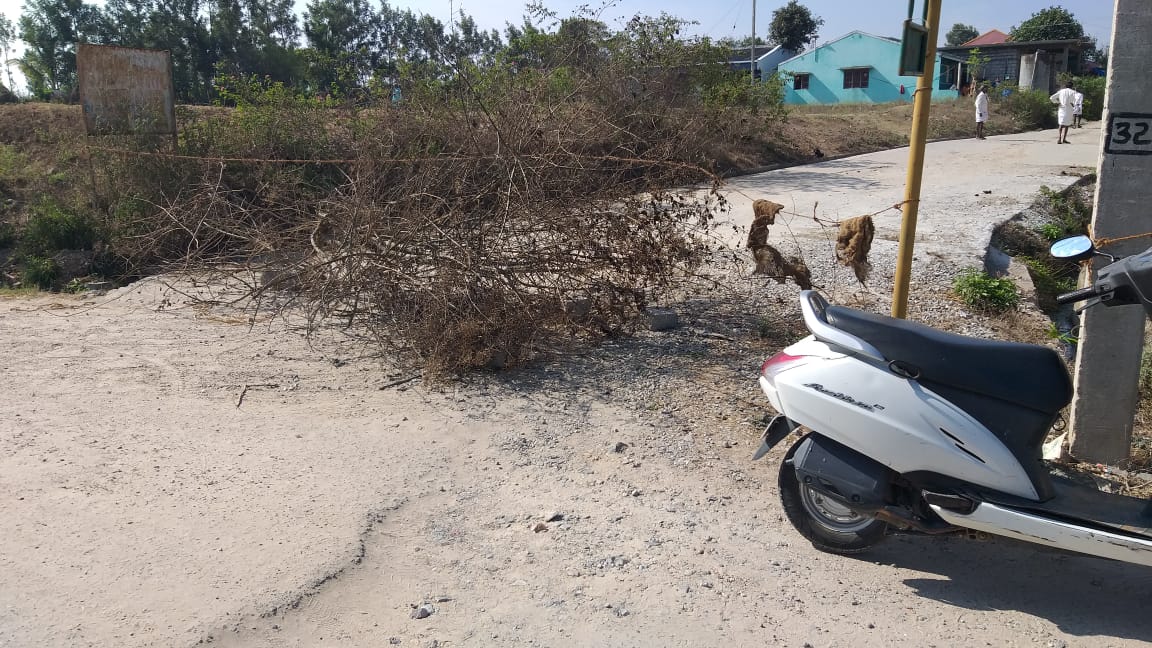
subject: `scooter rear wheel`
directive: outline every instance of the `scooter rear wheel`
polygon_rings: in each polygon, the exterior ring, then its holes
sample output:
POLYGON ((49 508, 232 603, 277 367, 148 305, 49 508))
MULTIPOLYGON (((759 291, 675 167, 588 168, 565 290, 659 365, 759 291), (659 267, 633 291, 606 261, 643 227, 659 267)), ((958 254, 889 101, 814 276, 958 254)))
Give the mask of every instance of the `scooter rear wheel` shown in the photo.
POLYGON ((844 555, 859 553, 883 540, 887 534, 888 524, 857 512, 842 503, 800 483, 791 460, 803 438, 791 447, 780 466, 779 485, 781 499, 786 515, 793 526, 819 550, 844 555))

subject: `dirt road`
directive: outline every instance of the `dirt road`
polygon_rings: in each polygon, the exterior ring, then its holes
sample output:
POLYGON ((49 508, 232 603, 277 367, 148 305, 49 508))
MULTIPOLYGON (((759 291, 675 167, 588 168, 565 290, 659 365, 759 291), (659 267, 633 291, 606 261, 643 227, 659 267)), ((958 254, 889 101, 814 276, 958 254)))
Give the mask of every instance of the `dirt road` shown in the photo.
MULTIPOLYGON (((985 140, 963 139, 931 143, 926 147, 924 176, 917 231, 917 251, 966 266, 982 262, 994 226, 1025 209, 1034 200, 1040 185, 1062 190, 1096 168, 1099 151, 1100 124, 1093 123, 1072 131, 1069 146, 1056 145, 1055 130, 1031 132, 989 137, 985 140)), ((785 205, 787 213, 782 215, 773 239, 824 237, 823 227, 811 219, 814 212, 827 221, 880 212, 875 219, 878 239, 897 242, 902 212, 889 208, 903 200, 909 149, 901 148, 735 178, 728 182, 722 192, 731 203, 731 221, 746 226, 751 222, 751 200, 764 197, 785 205)))
POLYGON ((751 379, 760 356, 797 332, 788 328, 790 306, 775 302, 794 288, 748 284, 747 303, 700 300, 684 306, 685 326, 671 333, 649 333, 578 355, 559 355, 532 367, 433 388, 364 357, 359 340, 334 330, 308 341, 278 321, 248 322, 226 310, 188 307, 153 280, 96 300, 63 296, 0 301, 0 520, 0 646, 572 646, 959 646, 1138 646, 1152 636, 1146 608, 1152 571, 995 540, 898 536, 861 558, 816 553, 789 528, 776 501, 775 460, 749 461, 765 409, 751 379))

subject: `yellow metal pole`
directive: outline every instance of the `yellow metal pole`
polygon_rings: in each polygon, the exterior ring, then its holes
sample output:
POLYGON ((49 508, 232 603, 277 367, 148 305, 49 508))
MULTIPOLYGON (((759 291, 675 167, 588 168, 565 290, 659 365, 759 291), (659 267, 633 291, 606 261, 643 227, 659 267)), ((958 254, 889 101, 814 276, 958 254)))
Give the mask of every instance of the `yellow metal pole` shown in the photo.
POLYGON ((893 295, 892 316, 899 318, 906 318, 908 296, 923 168, 926 138, 933 85, 934 70, 942 0, 927 0, 926 24, 928 31, 924 71, 918 80, 914 98, 914 110, 906 185, 903 204, 903 216, 900 234, 893 295))

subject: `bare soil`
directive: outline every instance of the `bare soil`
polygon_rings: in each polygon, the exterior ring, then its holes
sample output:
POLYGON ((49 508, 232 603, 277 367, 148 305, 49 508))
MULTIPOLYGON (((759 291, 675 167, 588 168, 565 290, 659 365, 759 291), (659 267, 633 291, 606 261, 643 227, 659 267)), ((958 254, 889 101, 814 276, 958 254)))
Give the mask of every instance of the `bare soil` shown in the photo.
MULTIPOLYGON (((784 521, 774 482, 782 448, 760 462, 749 460, 769 410, 753 380, 761 358, 799 335, 793 288, 744 276, 722 282, 730 288, 689 298, 680 305, 681 328, 566 351, 546 350, 527 367, 433 386, 376 358, 354 332, 333 327, 306 338, 287 320, 225 308, 198 306, 154 278, 98 298, 55 295, 0 300, 0 485, 0 645, 11 646, 680 646, 1139 646, 1152 634, 1144 596, 1152 589, 1152 571, 1007 541, 897 535, 860 558, 837 557, 812 550, 784 521)), ((935 287, 918 285, 913 293, 921 315, 953 308, 935 287)), ((956 320, 981 330, 993 321, 972 313, 956 320)), ((863 291, 854 302, 873 308, 878 299, 863 291)), ((1021 317, 1016 328, 1034 330, 1033 320, 1021 317)), ((185 293, 203 289, 179 281, 185 293)))

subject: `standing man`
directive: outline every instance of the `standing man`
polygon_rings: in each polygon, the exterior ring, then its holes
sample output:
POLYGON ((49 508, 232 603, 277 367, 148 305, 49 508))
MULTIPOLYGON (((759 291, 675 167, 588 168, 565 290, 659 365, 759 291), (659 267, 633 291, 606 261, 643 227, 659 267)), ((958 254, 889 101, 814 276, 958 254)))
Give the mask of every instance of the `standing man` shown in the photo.
POLYGON ((1078 93, 1074 89, 1071 80, 1065 83, 1064 88, 1058 91, 1050 97, 1052 103, 1058 104, 1058 144, 1068 143, 1067 140, 1068 129, 1073 124, 1073 106, 1075 97, 1078 93))
POLYGON ((1080 128, 1082 125, 1082 117, 1084 96, 1080 91, 1075 91, 1075 95, 1073 99, 1073 127, 1080 128))
POLYGON ((975 100, 976 124, 976 135, 977 139, 985 139, 984 132, 984 125, 988 118, 989 104, 989 100, 986 91, 986 86, 981 84, 975 100))

